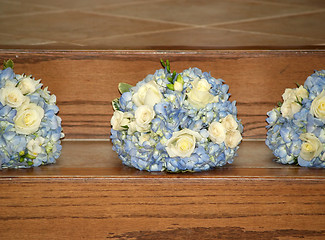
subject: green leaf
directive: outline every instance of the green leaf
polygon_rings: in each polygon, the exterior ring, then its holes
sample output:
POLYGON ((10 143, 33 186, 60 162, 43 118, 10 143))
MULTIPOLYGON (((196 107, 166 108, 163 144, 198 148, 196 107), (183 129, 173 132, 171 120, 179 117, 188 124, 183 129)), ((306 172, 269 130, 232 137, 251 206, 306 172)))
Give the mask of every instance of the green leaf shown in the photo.
POLYGON ((37 157, 35 156, 33 156, 27 153, 26 156, 27 158, 34 159, 37 157))
POLYGON ((171 90, 174 90, 174 85, 172 84, 167 84, 167 88, 171 90))
POLYGON ((170 72, 170 65, 169 60, 166 60, 167 72, 171 73, 170 72))
POLYGON ((176 81, 182 84, 184 84, 184 81, 181 75, 178 75, 176 81))
POLYGON ((4 60, 3 67, 3 69, 10 68, 14 69, 12 68, 14 68, 14 63, 10 58, 9 60, 5 61, 7 60, 4 60))
POLYGON ((298 84, 297 82, 296 85, 299 89, 300 85, 299 82, 298 84))
POLYGON ((283 103, 281 102, 279 102, 277 103, 278 107, 281 107, 283 103))
POLYGON ((165 62, 161 59, 160 58, 160 62, 164 69, 166 67, 165 62))
POLYGON ((171 83, 173 83, 173 78, 169 77, 167 77, 167 80, 171 83))
POLYGON ((133 86, 129 84, 125 83, 119 83, 118 88, 120 93, 123 94, 125 92, 129 92, 130 90, 133 86))
POLYGON ((119 98, 117 98, 112 101, 112 106, 114 110, 115 111, 120 109, 119 100, 119 98))

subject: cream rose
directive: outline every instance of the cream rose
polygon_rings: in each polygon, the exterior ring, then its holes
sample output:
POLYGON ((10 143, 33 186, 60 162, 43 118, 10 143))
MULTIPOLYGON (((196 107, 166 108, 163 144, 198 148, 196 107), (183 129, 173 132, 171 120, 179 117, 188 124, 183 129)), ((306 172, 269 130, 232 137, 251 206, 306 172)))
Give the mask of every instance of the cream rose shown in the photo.
POLYGON ((10 84, 6 84, 6 85, 4 88, 0 89, 0 101, 2 104, 3 105, 7 105, 11 107, 16 108, 20 107, 25 100, 26 97, 25 97, 19 89, 14 86, 14 84, 8 83, 10 84))
POLYGON ((298 103, 293 101, 288 101, 290 100, 286 101, 282 104, 281 109, 282 116, 288 118, 293 118, 293 115, 298 112, 300 111, 301 107, 302 106, 298 103))
POLYGON ((295 89, 287 88, 283 94, 282 97, 284 101, 295 101, 296 99, 295 89))
POLYGON ((44 110, 39 106, 38 106, 34 103, 29 103, 21 106, 18 110, 16 115, 13 120, 14 120, 15 128, 17 133, 22 134, 31 134, 37 131, 39 128, 41 121, 44 116, 44 110))
POLYGON ((322 143, 320 141, 313 133, 304 133, 300 135, 300 138, 303 142, 301 146, 300 157, 306 161, 310 161, 314 158, 319 156, 323 149, 322 143))
POLYGON ((195 132, 189 129, 183 129, 183 130, 176 132, 174 132, 172 136, 166 143, 166 150, 169 156, 172 157, 182 157, 180 158, 190 157, 193 152, 195 148, 196 140, 197 140, 201 141, 202 137, 198 132, 195 132))
POLYGON ((35 92, 37 84, 38 84, 38 82, 34 80, 30 77, 23 77, 21 81, 19 82, 18 87, 21 91, 23 94, 27 94, 35 92))
POLYGON ((111 119, 111 124, 113 129, 116 130, 122 130, 126 129, 122 127, 127 126, 130 122, 130 118, 132 117, 132 114, 128 113, 126 113, 116 110, 113 115, 111 119))
POLYGON ((308 95, 308 91, 302 86, 304 85, 300 85, 299 88, 296 88, 295 93, 296 96, 299 101, 302 99, 307 98, 309 94, 308 95))
POLYGON ((27 146, 28 152, 30 155, 35 157, 42 152, 42 150, 41 146, 44 142, 45 139, 41 137, 37 137, 36 139, 33 139, 28 142, 27 146))
POLYGON ((239 131, 237 130, 229 130, 231 131, 227 131, 226 135, 225 142, 226 147, 233 148, 234 148, 239 144, 242 139, 242 137, 239 131))
POLYGON ((223 118, 221 122, 224 127, 227 130, 225 131, 236 130, 238 128, 238 124, 233 116, 233 115, 230 114, 228 115, 224 118, 223 118))
POLYGON ((136 127, 137 131, 141 132, 145 132, 149 130, 151 121, 154 118, 155 114, 155 113, 152 107, 147 105, 143 105, 139 107, 138 107, 135 112, 135 119, 136 127))
POLYGON ((319 118, 323 120, 325 120, 325 90, 323 90, 313 101, 311 105, 310 112, 313 115, 317 118, 319 118))
POLYGON ((153 107, 155 104, 160 102, 162 98, 162 95, 156 82, 152 80, 139 88, 137 92, 132 96, 132 99, 136 106, 148 105, 149 106, 153 107))
POLYGON ((195 80, 192 84, 193 87, 192 87, 191 91, 187 94, 188 98, 188 100, 193 106, 197 108, 201 108, 205 107, 208 103, 210 103, 214 101, 217 101, 217 97, 216 97, 209 93, 211 86, 206 79, 203 79, 199 80, 195 80))
POLYGON ((220 123, 215 121, 211 123, 208 129, 209 134, 209 138, 210 138, 212 142, 219 144, 222 144, 220 143, 224 142, 226 135, 226 130, 223 124, 220 123))

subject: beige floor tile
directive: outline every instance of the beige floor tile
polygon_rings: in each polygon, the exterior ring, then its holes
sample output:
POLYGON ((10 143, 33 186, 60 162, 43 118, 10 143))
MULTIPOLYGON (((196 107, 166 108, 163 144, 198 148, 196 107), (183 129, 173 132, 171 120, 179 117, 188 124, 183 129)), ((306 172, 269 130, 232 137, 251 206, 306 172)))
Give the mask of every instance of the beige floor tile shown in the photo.
POLYGON ((325 7, 325 1, 323 0, 254 0, 257 1, 272 3, 281 4, 300 5, 307 6, 321 7, 321 8, 325 7))
POLYGON ((39 12, 51 10, 52 8, 36 6, 28 4, 24 2, 20 3, 12 2, 0 2, 0 19, 7 16, 14 15, 24 14, 26 13, 31 14, 35 12, 39 12))
POLYGON ((154 23, 146 21, 126 19, 127 18, 120 18, 83 13, 76 11, 71 11, 69 12, 46 14, 42 14, 31 16, 25 16, 18 18, 9 18, 10 25, 3 21, 0 22, 0 29, 8 34, 15 35, 38 38, 56 41, 71 41, 96 37, 104 37, 113 36, 119 34, 143 32, 159 29, 172 29, 178 27, 178 26, 174 24, 154 23))
POLYGON ((29 45, 33 45, 38 46, 46 44, 52 44, 56 42, 52 41, 41 39, 29 37, 21 36, 17 36, 5 35, 0 33, 0 46, 5 46, 5 45, 9 46, 9 45, 13 46, 18 45, 25 45, 25 46, 29 45))
POLYGON ((275 19, 264 20, 244 23, 240 23, 227 25, 223 25, 222 28, 237 29, 248 31, 261 32, 265 33, 289 35, 293 36, 320 39, 325 39, 325 11, 320 13, 308 14, 275 19))
POLYGON ((309 40, 292 37, 282 37, 274 35, 262 34, 256 34, 214 29, 202 28, 190 29, 178 31, 173 31, 149 34, 136 35, 130 36, 85 40, 78 42, 92 48, 102 48, 125 49, 167 49, 171 48, 180 49, 189 49, 193 48, 198 49, 212 49, 242 46, 286 46, 295 45, 295 46, 316 44, 321 42, 314 40, 309 40))
POLYGON ((50 1, 42 0, 18 0, 18 1, 26 3, 33 5, 45 6, 49 6, 58 8, 63 9, 72 9, 87 8, 97 6, 105 6, 114 4, 119 4, 133 2, 133 0, 117 0, 119 1, 113 0, 48 0, 50 1))
POLYGON ((284 6, 271 4, 245 1, 214 0, 205 0, 201 1, 189 0, 188 1, 180 0, 176 1, 170 0, 165 2, 151 3, 134 5, 119 7, 119 6, 107 8, 94 8, 92 11, 103 13, 114 14, 143 18, 167 21, 201 25, 240 20, 250 18, 254 18, 299 12, 303 12, 311 8, 308 6, 284 6))

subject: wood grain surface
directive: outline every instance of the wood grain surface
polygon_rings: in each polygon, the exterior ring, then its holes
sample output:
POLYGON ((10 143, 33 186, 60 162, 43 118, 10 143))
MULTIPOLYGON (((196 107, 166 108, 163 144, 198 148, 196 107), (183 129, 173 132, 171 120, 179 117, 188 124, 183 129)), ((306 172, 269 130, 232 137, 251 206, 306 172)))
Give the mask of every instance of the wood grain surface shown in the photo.
POLYGON ((161 68, 159 59, 170 59, 172 68, 179 72, 190 67, 197 67, 212 74, 216 78, 222 78, 230 87, 231 101, 237 100, 238 114, 244 125, 244 138, 256 139, 265 138, 265 124, 266 113, 272 109, 280 99, 285 88, 294 88, 296 83, 302 84, 305 80, 315 69, 320 70, 324 68, 325 56, 325 50, 261 50, 257 51, 252 50, 186 51, 78 51, 2 50, 0 53, 1 59, 12 59, 16 62, 15 71, 19 73, 33 74, 36 79, 41 78, 44 85, 48 86, 52 93, 56 94, 65 133, 67 138, 87 138, 108 139, 110 130, 110 120, 113 110, 110 102, 119 95, 117 88, 118 82, 126 82, 134 85, 149 74, 153 74, 155 70, 161 68))
POLYGON ((302 239, 325 239, 325 176, 324 169, 312 169, 281 165, 272 161, 272 155, 263 142, 253 141, 246 141, 241 144, 239 155, 232 165, 200 173, 175 174, 142 172, 122 165, 115 153, 111 149, 111 143, 107 141, 64 141, 62 157, 58 160, 57 164, 33 169, 5 170, 0 173, 0 239, 168 239, 302 239))

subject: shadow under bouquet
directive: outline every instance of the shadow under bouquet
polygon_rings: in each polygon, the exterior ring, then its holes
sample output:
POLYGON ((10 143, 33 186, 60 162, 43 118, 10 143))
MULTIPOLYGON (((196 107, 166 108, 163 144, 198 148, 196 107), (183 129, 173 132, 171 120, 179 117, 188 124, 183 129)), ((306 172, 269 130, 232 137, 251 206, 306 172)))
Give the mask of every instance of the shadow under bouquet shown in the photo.
POLYGON ((208 73, 196 68, 190 68, 180 73, 171 72, 168 59, 166 63, 162 61, 163 69, 158 70, 133 86, 123 83, 119 83, 119 90, 122 95, 112 102, 114 113, 111 119, 111 138, 113 147, 124 164, 141 170, 154 171, 184 172, 189 171, 200 171, 222 166, 228 163, 232 163, 242 139, 241 135, 243 128, 237 117, 237 110, 234 102, 229 101, 228 85, 224 84, 222 79, 215 79, 208 73))

